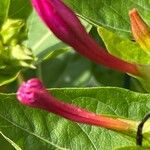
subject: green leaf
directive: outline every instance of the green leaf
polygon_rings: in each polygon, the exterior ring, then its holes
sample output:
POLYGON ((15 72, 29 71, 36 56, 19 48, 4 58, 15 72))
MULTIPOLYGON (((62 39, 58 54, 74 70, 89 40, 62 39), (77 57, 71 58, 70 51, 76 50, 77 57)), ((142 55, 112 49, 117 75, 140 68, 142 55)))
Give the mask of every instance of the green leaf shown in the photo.
POLYGON ((149 13, 150 9, 150 5, 149 1, 145 0, 135 0, 137 1, 131 0, 124 1, 122 0, 91 0, 93 1, 89 0, 65 0, 66 4, 67 4, 72 8, 83 18, 87 20, 93 24, 97 26, 103 26, 108 28, 118 33, 122 36, 129 37, 131 36, 130 29, 130 23, 128 15, 129 10, 130 10, 133 8, 137 8, 146 22, 148 22, 150 25, 150 18, 149 13))
POLYGON ((0 74, 0 86, 2 86, 9 83, 13 81, 17 78, 19 73, 17 72, 19 71, 17 71, 12 73, 10 72, 7 74, 0 74))
MULTIPOLYGON (((46 149, 58 149, 56 150, 63 149, 82 150, 83 148, 93 150, 97 149, 104 150, 113 150, 111 149, 127 146, 135 146, 135 139, 131 138, 115 132, 97 127, 82 124, 73 122, 70 121, 44 111, 23 106, 17 101, 14 94, 0 94, 0 129, 3 134, 16 143, 19 147, 23 149, 28 148, 28 150, 37 149, 35 150, 46 149)), ((97 113, 98 114, 102 113, 103 114, 113 115, 118 117, 122 117, 135 120, 141 120, 146 113, 149 112, 150 106, 150 101, 149 103, 150 95, 148 94, 141 94, 118 88, 111 88, 89 88, 55 89, 50 90, 53 95, 58 98, 67 102, 72 103, 81 107, 97 113)))
POLYGON ((0 134, 0 143, 1 149, 11 150, 15 150, 14 149, 10 143, 1 135, 3 134, 0 134))
POLYGON ((3 137, 4 138, 17 150, 21 150, 21 148, 17 145, 10 139, 7 137, 1 132, 0 133, 3 137))
MULTIPOLYGON (((30 63, 31 68, 33 66, 30 62, 30 61, 31 60, 26 60, 29 62, 25 62, 19 57, 20 61, 19 64, 21 65, 18 65, 18 63, 15 58, 18 56, 22 56, 24 56, 20 54, 21 52, 16 56, 17 53, 13 53, 15 50, 15 52, 21 49, 24 53, 23 46, 19 49, 13 47, 9 45, 9 46, 3 43, 3 47, 1 41, 0 42, 0 46, 1 54, 0 56, 1 60, 0 64, 1 62, 0 71, 1 69, 0 78, 0 86, 7 84, 11 82, 16 79, 18 74, 22 67, 20 66, 24 66, 27 67, 29 63, 30 63)), ((1 0, 0 3, 0 11, 1 9, 0 16, 0 30, 5 21, 6 24, 8 20, 8 18, 15 19, 20 19, 21 17, 25 22, 31 12, 31 6, 30 1, 26 0, 20 2, 20 0, 1 0)), ((12 27, 8 25, 8 29, 10 33, 11 32, 14 30, 11 28, 12 27)), ((21 43, 20 39, 16 39, 20 42, 21 43)), ((1 34, 4 34, 4 32, 1 32, 1 34)), ((17 29, 17 25, 15 25, 15 26, 17 29)), ((16 33, 20 35, 22 34, 16 33)), ((12 23, 14 21, 13 19, 12 23)), ((19 28, 17 31, 19 30, 20 32, 19 28)), ((23 32, 23 30, 20 31, 23 32)), ((7 32, 6 30, 5 34, 7 32)), ((13 34, 15 34, 14 32, 13 34)), ((9 36, 8 34, 7 36, 9 36)), ((25 59, 27 59, 26 57, 25 59)))
POLYGON ((150 57, 138 44, 127 39, 121 37, 117 35, 117 34, 110 31, 105 28, 99 27, 98 30, 99 35, 100 35, 104 42, 107 49, 111 54, 124 60, 132 63, 141 64, 150 64, 150 57))
POLYGON ((19 1, 21 0, 1 0, 0 3, 0 11, 1 9, 0 16, 0 28, 1 26, 7 18, 19 19, 23 19, 26 20, 31 12, 32 10, 32 8, 29 0, 25 0, 21 2, 19 1))
POLYGON ((1 0, 0 3, 0 11, 1 9, 0 14, 0 30, 1 28, 1 27, 4 22, 7 18, 9 8, 10 2, 10 0, 1 0))
POLYGON ((90 72, 91 66, 91 62, 86 59, 82 57, 78 54, 68 51, 68 52, 50 61, 46 61, 42 63, 39 66, 37 71, 37 75, 41 78, 47 87, 70 87, 74 86, 78 87, 82 86, 82 87, 87 85, 91 76, 91 70, 90 72))
POLYGON ((24 1, 16 0, 10 0, 9 8, 8 13, 8 17, 14 19, 22 19, 27 20, 27 19, 32 11, 31 2, 30 0, 22 0, 24 1))
POLYGON ((93 64, 92 67, 92 72, 95 78, 100 84, 100 85, 105 86, 116 86, 123 87, 124 85, 124 74, 108 68, 101 66, 99 66, 95 64, 93 64), (110 75, 111 73, 111 77, 110 75))
POLYGON ((145 147, 137 146, 134 146, 130 147, 126 147, 114 149, 117 150, 149 150, 150 148, 150 147, 145 147))

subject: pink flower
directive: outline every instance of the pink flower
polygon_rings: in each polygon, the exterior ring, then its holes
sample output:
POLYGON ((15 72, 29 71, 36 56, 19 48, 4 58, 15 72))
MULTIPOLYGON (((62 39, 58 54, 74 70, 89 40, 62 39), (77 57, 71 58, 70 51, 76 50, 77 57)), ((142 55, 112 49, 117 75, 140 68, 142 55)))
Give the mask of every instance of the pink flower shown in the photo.
POLYGON ((102 64, 108 67, 113 68, 122 72, 127 72, 134 75, 139 75, 138 66, 134 64, 129 63, 122 60, 113 56, 108 53, 93 40, 86 32, 83 26, 78 19, 73 11, 68 7, 60 0, 32 0, 32 2, 33 6, 40 17, 44 22, 59 39, 71 46, 78 52, 82 55, 97 63, 98 64, 102 64))
POLYGON ((18 90, 17 95, 18 100, 23 104, 28 106, 42 109, 55 114, 63 117, 73 121, 87 124, 92 125, 94 125, 102 127, 109 129, 123 132, 127 133, 133 130, 134 124, 133 122, 121 119, 108 117, 103 115, 98 115, 94 113, 78 107, 74 105, 68 103, 64 103, 64 102, 57 99, 50 94, 44 87, 41 82, 37 79, 32 79, 22 84, 18 90))

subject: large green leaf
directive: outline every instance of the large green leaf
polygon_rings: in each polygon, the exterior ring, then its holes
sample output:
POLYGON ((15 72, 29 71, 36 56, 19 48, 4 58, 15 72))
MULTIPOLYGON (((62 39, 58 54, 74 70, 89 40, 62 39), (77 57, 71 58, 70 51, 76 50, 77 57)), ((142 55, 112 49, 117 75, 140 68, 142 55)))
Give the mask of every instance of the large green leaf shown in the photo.
POLYGON ((131 150, 149 150, 150 148, 150 147, 146 147, 136 146, 129 146, 131 147, 126 147, 114 149, 117 150, 128 150, 126 149, 131 150))
POLYGON ((99 34, 103 40, 108 51, 113 55, 126 61, 133 63, 139 64, 143 64, 147 65, 150 64, 150 56, 142 49, 141 48, 138 44, 134 42, 129 40, 129 39, 122 38, 116 34, 110 31, 105 28, 99 27, 98 30, 99 34))
MULTIPOLYGON (((0 94, 0 103, 1 101, 0 110, 0 128, 1 132, 10 139, 17 144, 21 148, 30 150, 34 149, 38 150, 55 149, 60 150, 58 149, 87 150, 110 150, 121 147, 126 146, 135 146, 135 140, 121 134, 98 127, 90 126, 72 122, 52 114, 50 114, 41 110, 29 108, 21 105, 16 99, 14 94, 0 94)), ((118 88, 87 88, 83 89, 79 88, 74 88, 72 89, 50 89, 51 93, 58 98, 95 112, 98 114, 103 113, 101 114, 115 115, 113 116, 123 117, 135 120, 141 120, 145 113, 149 112, 150 106, 150 95, 146 94, 141 94, 118 88)))
POLYGON ((108 27, 108 28, 121 34, 121 36, 124 36, 129 37, 130 35, 130 24, 128 15, 128 11, 132 9, 133 8, 137 8, 142 15, 145 20, 150 24, 150 18, 149 14, 150 10, 150 4, 148 0, 135 0, 137 1, 131 0, 87 0, 65 0, 66 3, 70 6, 81 16, 97 26, 101 26, 108 27))

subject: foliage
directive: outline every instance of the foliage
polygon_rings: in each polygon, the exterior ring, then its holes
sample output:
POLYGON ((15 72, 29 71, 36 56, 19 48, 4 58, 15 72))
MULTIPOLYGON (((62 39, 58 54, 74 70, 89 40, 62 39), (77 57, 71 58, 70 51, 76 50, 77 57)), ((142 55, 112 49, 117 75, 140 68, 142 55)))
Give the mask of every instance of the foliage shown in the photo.
MULTIPOLYGON (((40 78, 44 84, 54 96, 62 100, 87 109, 98 114, 105 114, 117 117, 140 121, 143 117, 150 109, 150 93, 144 94, 145 90, 138 80, 113 70, 96 64, 74 52, 73 49, 55 37, 51 31, 44 25, 33 9, 29 0, 1 0, 0 3, 0 78, 0 131, 1 136, 0 141, 1 148, 6 149, 14 148, 18 150, 23 149, 33 150, 60 149, 64 150, 68 149, 77 150, 125 150, 123 149, 143 150, 150 149, 150 138, 144 139, 144 147, 137 147, 135 143, 135 135, 130 137, 126 135, 98 127, 72 122, 57 116, 38 109, 29 108, 21 105, 16 98, 16 89, 22 81, 34 77, 40 78), (9 53, 3 52, 2 39, 2 32, 3 26, 9 19, 22 20, 25 24, 22 36, 18 33, 19 41, 17 44, 22 51, 15 51, 15 58, 9 53), (3 61, 4 57, 8 60, 3 61)), ((129 62, 147 65, 150 65, 150 56, 145 53, 138 44, 133 41, 130 29, 130 23, 128 13, 134 7, 138 9, 147 23, 150 24, 150 17, 149 13, 150 3, 146 0, 136 0, 138 1, 129 0, 125 1, 121 0, 65 0, 63 1, 75 11, 89 33, 99 44, 103 45, 107 48, 109 53, 129 62), (94 30, 97 27, 98 32, 94 30)), ((149 134, 149 128, 147 127, 144 133, 145 135, 149 134)))

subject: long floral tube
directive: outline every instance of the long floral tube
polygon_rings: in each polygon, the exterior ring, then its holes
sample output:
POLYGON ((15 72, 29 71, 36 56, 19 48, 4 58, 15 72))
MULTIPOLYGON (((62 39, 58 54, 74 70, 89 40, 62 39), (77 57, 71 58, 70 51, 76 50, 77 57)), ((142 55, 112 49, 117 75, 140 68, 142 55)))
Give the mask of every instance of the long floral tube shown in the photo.
POLYGON ((71 46, 78 52, 82 55, 97 63, 98 64, 102 64, 108 67, 118 70, 122 72, 126 72, 137 76, 139 75, 138 66, 134 64, 129 63, 122 60, 113 56, 108 53, 93 40, 87 33, 77 17, 76 17, 75 13, 60 0, 32 0, 32 4, 36 11, 40 17, 56 36, 64 42, 71 46))
POLYGON ((28 106, 42 109, 55 114, 63 117, 73 121, 87 124, 92 125, 94 125, 102 127, 113 130, 127 133, 134 129, 135 128, 135 124, 132 122, 125 120, 116 118, 112 118, 107 116, 102 115, 98 115, 94 113, 78 107, 74 105, 67 103, 65 103, 59 100, 54 97, 45 89, 40 80, 36 79, 32 79, 22 84, 18 90, 17 95, 18 100, 23 104, 28 106))

